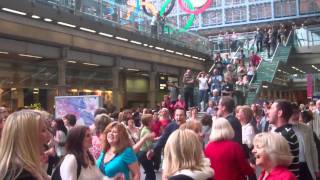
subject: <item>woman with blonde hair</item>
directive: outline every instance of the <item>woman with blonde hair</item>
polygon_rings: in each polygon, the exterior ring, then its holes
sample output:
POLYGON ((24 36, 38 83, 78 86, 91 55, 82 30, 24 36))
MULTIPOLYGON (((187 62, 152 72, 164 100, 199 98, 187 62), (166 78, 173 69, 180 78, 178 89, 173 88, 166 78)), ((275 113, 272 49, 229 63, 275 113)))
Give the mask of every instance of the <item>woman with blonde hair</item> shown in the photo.
POLYGON ((236 109, 236 116, 240 122, 242 127, 242 143, 248 146, 249 149, 251 149, 253 145, 252 144, 253 139, 256 133, 254 128, 250 122, 254 117, 254 114, 250 107, 246 105, 242 106, 238 106, 236 109))
POLYGON ((236 142, 232 141, 235 133, 232 127, 228 121, 224 118, 218 118, 212 122, 212 129, 210 137, 210 141, 205 150, 205 155, 209 158, 211 163, 211 167, 215 170, 215 179, 240 180, 245 180, 246 176, 250 176, 254 175, 254 171, 250 166, 245 156, 245 154, 240 144, 236 142))
POLYGON ((258 180, 266 180, 264 179, 273 180, 277 179, 286 180, 294 180, 297 178, 287 168, 291 163, 293 159, 288 142, 280 134, 274 133, 268 132, 270 133, 263 133, 257 134, 254 138, 253 142, 254 148, 252 152, 255 156, 256 160, 256 165, 260 166, 263 170, 258 180))
POLYGON ((188 180, 203 180, 212 179, 214 174, 213 170, 210 167, 209 160, 205 158, 203 152, 201 143, 198 137, 192 130, 186 129, 178 129, 171 134, 166 144, 164 149, 163 172, 163 180, 177 180, 181 179, 188 180))
POLYGON ((129 136, 125 127, 122 123, 118 122, 111 122, 106 128, 103 133, 101 145, 102 143, 102 149, 103 149, 97 161, 97 165, 103 174, 109 177, 114 177, 119 174, 124 174, 126 180, 132 179, 133 180, 140 180, 140 170, 135 152, 134 152, 130 141, 129 136), (131 173, 131 178, 130 176, 131 173))
POLYGON ((45 172, 42 168, 41 160, 41 156, 44 152, 44 145, 50 140, 50 136, 45 123, 45 120, 41 119, 40 114, 35 112, 32 110, 22 110, 13 113, 9 115, 4 126, 2 133, 2 137, 0 143, 0 179, 15 179, 42 180, 49 179, 45 172))

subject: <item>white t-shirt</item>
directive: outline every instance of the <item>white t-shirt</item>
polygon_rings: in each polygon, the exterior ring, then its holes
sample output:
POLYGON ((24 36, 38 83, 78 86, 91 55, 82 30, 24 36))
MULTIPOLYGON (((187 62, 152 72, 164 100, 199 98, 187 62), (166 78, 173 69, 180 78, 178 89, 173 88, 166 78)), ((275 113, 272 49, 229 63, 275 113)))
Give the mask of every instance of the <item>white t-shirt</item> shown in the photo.
MULTIPOLYGON (((76 158, 75 156, 71 154, 67 154, 64 159, 60 167, 60 171, 61 179, 64 180, 77 180, 77 163, 76 158)), ((86 168, 82 167, 81 168, 81 172, 79 176, 78 180, 109 180, 113 178, 111 178, 105 177, 95 165, 93 165, 86 168)))
POLYGON ((254 129, 252 125, 249 123, 247 124, 242 126, 242 143, 248 145, 249 148, 251 148, 253 144, 253 139, 255 135, 254 129))
POLYGON ((205 77, 200 77, 198 78, 199 82, 199 90, 207 90, 208 88, 208 82, 207 84, 208 79, 205 77))

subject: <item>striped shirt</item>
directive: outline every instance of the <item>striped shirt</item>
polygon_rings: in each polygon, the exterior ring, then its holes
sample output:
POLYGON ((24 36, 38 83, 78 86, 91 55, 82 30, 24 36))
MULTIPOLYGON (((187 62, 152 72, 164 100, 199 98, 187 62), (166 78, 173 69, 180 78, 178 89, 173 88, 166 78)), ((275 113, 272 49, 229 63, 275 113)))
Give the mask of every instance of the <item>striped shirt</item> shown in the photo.
POLYGON ((289 169, 299 180, 299 144, 298 139, 293 129, 292 130, 292 125, 288 124, 285 125, 280 127, 279 127, 274 131, 279 133, 287 140, 290 147, 291 152, 293 156, 294 157, 292 162, 289 167, 289 169))

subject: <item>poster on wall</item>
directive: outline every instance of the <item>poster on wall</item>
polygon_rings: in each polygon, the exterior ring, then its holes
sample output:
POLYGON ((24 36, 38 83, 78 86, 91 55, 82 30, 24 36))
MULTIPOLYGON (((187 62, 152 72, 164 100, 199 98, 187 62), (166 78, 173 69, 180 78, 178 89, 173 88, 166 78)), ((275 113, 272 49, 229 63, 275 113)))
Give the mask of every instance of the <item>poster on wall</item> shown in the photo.
POLYGON ((90 95, 88 96, 56 96, 55 99, 55 117, 57 118, 61 118, 63 117, 67 114, 73 114, 76 116, 77 120, 77 125, 84 125, 89 126, 94 123, 94 114, 95 110, 101 107, 102 107, 102 100, 101 96, 90 95))

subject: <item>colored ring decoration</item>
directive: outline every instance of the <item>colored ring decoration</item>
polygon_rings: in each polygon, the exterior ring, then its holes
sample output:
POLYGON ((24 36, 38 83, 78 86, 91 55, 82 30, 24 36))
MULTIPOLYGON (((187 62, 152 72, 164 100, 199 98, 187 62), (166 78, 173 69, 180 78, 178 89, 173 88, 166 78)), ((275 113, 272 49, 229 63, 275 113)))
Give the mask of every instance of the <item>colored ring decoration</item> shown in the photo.
MULTIPOLYGON (((164 10, 162 14, 163 15, 167 16, 167 15, 171 13, 174 7, 176 0, 172 0, 168 1, 168 3, 165 3, 162 7, 161 9, 165 8, 164 9, 164 10), (166 10, 165 10, 167 6, 168 6, 170 2, 171 2, 171 3, 168 9, 166 10)), ((147 10, 146 6, 142 4, 142 8, 145 14, 147 14, 147 15, 152 17, 152 16, 156 14, 157 12, 152 14, 149 12, 147 10)), ((145 0, 140 0, 143 2, 145 2, 145 0)))
MULTIPOLYGON (((178 32, 184 32, 188 30, 192 25, 195 19, 195 15, 193 14, 191 14, 189 18, 184 27, 183 27, 179 29, 178 28, 178 32)), ((166 6, 173 0, 166 0, 166 1, 161 9, 160 14, 160 15, 162 14, 163 16, 166 6)), ((187 4, 190 8, 192 10, 194 10, 193 4, 189 1, 191 0, 185 0, 187 4)), ((176 31, 174 28, 173 31, 176 31)))
MULTIPOLYGON (((203 12, 211 5, 212 1, 213 0, 208 0, 202 7, 196 10, 191 10, 186 7, 183 3, 183 0, 178 0, 178 3, 181 9, 186 12, 190 14, 194 14, 197 15, 203 12)), ((186 3, 190 6, 189 4, 191 3, 186 3)))

